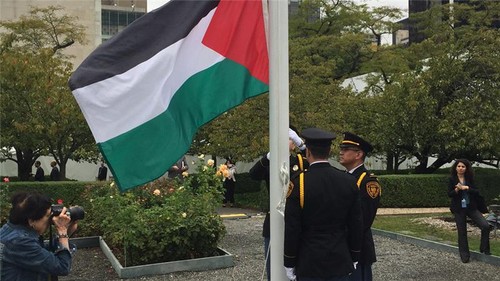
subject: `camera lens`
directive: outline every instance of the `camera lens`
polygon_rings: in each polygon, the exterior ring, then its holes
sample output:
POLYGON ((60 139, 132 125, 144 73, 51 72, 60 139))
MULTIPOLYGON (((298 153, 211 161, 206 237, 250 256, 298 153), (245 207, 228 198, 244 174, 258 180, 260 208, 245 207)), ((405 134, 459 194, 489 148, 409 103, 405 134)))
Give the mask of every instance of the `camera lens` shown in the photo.
POLYGON ((69 210, 67 212, 71 219, 71 221, 81 220, 84 219, 85 215, 84 209, 82 207, 78 206, 76 206, 69 208, 69 210))
MULTIPOLYGON (((71 221, 81 220, 85 218, 85 213, 83 208, 79 206, 75 206, 68 209, 67 208, 66 214, 71 217, 71 221)), ((64 206, 60 204, 55 204, 51 206, 52 217, 53 216, 59 216, 61 213, 64 206)))

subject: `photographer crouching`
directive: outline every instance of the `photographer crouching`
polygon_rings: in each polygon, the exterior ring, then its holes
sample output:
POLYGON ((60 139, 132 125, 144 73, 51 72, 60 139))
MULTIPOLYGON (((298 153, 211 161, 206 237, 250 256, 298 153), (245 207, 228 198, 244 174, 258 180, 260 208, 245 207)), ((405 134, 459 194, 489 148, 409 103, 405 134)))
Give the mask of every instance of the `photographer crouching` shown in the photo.
POLYGON ((69 238, 77 228, 77 220, 83 218, 83 209, 78 207, 74 209, 76 214, 72 220, 67 212, 66 208, 59 205, 53 205, 48 197, 39 193, 31 193, 22 192, 12 195, 12 207, 9 214, 9 221, 0 228, 0 280, 21 280, 25 281, 46 280, 58 280, 58 276, 68 275, 71 269, 72 255, 75 251, 74 247, 70 248, 69 238), (55 237, 49 239, 50 243, 45 244, 42 236, 48 229, 51 234, 51 223, 54 227, 55 237))

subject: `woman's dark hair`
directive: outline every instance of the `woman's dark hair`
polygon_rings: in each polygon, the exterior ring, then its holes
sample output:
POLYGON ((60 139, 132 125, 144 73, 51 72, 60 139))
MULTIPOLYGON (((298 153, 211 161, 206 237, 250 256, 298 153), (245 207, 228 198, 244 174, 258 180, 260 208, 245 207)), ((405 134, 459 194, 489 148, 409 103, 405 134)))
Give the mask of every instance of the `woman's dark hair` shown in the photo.
POLYGON ((451 171, 451 177, 454 179, 458 179, 456 168, 459 163, 463 163, 465 165, 466 169, 464 176, 466 181, 469 183, 474 183, 474 174, 472 166, 469 160, 465 159, 456 159, 454 163, 451 168, 450 173, 451 171))
POLYGON ((18 192, 13 195, 11 200, 12 206, 9 216, 9 221, 14 224, 18 225, 22 225, 29 226, 29 220, 38 220, 45 216, 47 211, 51 206, 51 200, 45 195, 36 192, 32 193, 22 192, 18 192))

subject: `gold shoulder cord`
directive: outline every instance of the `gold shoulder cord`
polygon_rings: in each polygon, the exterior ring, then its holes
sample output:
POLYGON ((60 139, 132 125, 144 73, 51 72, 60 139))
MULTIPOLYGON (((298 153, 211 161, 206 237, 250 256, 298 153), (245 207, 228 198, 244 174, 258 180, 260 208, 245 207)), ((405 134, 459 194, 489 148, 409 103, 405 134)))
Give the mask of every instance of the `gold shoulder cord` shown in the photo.
POLYGON ((304 204, 304 174, 303 171, 300 175, 300 203, 301 209, 303 208, 304 204))
POLYGON ((363 172, 357 182, 357 184, 358 190, 360 187, 360 185, 362 181, 366 175, 366 172, 363 172))
POLYGON ((303 208, 304 204, 304 175, 303 170, 304 172, 303 163, 303 158, 301 154, 297 154, 297 156, 299 163, 299 167, 302 172, 301 171, 300 178, 299 190, 300 194, 300 203, 301 209, 303 208))
POLYGON ((301 154, 297 154, 298 159, 299 163, 299 167, 302 172, 304 170, 303 165, 303 158, 301 154))

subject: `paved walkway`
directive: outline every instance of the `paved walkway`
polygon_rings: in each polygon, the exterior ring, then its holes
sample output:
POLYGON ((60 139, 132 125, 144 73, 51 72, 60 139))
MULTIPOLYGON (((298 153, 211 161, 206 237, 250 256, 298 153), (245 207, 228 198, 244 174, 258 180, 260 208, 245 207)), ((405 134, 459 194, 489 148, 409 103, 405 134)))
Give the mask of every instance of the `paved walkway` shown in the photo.
POLYGON ((391 215, 410 214, 422 214, 443 213, 450 213, 450 211, 449 207, 439 207, 437 208, 379 208, 377 212, 377 215, 391 215))
MULTIPOLYGON (((500 280, 499 270, 500 266, 481 261, 486 257, 478 253, 473 254, 471 262, 464 265, 460 260, 456 249, 443 250, 444 245, 437 247, 428 245, 426 241, 417 241, 398 235, 394 238, 390 235, 375 233, 375 241, 378 261, 374 265, 374 281, 449 281, 483 280, 487 281, 500 280)), ((234 267, 198 272, 180 272, 129 279, 131 281, 200 281, 265 281, 264 268, 263 245, 261 234, 264 214, 255 210, 236 208, 221 208, 217 211, 225 218, 224 223, 228 232, 219 245, 234 256, 234 267), (245 219, 231 219, 240 217, 245 219)), ((126 279, 120 279, 111 267, 110 263, 99 249, 81 249, 75 256, 72 273, 68 276, 59 278, 63 281, 91 281, 102 280, 122 281, 126 279)), ((399 214, 449 212, 448 208, 434 208, 430 209, 378 209, 385 214, 399 214)))
MULTIPOLYGON (((444 213, 449 213, 450 211, 448 207, 440 207, 438 208, 379 208, 377 214, 378 215, 389 215, 412 214, 421 214, 444 213)), ((266 213, 256 210, 244 208, 226 207, 221 207, 216 211, 222 216, 220 217, 229 219, 234 218, 244 218, 262 215, 266 213)))

